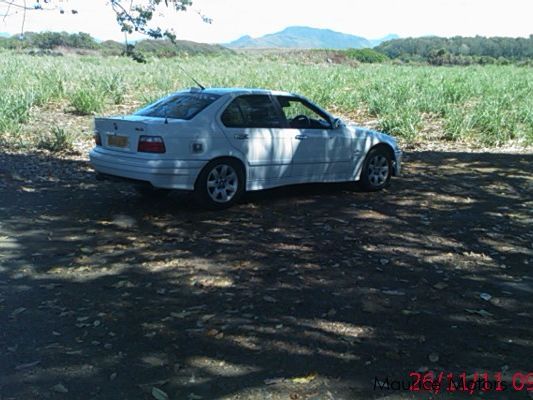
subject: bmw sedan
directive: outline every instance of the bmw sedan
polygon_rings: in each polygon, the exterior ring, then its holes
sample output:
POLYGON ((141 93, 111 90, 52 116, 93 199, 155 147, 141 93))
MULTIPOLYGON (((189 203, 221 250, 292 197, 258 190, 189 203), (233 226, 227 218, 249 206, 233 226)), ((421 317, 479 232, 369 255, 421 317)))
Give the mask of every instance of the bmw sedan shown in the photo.
POLYGON ((302 183, 359 181, 366 190, 373 191, 382 189, 389 185, 391 177, 400 174, 402 153, 393 136, 345 123, 304 97, 286 92, 256 89, 219 88, 193 89, 174 93, 130 115, 95 119, 95 146, 90 153, 90 161, 99 179, 118 179, 133 182, 142 194, 160 194, 172 189, 191 191, 206 208, 221 209, 233 205, 245 192, 302 183))

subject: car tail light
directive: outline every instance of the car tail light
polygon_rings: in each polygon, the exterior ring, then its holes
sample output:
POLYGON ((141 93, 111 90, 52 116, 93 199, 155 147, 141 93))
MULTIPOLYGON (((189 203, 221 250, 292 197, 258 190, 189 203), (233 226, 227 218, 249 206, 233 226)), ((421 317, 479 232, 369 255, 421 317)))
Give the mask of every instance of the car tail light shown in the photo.
POLYGON ((101 146, 102 144, 101 137, 99 133, 97 132, 95 132, 93 136, 95 143, 96 146, 101 146))
POLYGON ((166 151, 165 145, 162 137, 158 136, 148 136, 142 135, 144 136, 140 136, 138 146, 138 152, 159 153, 165 153, 166 151))

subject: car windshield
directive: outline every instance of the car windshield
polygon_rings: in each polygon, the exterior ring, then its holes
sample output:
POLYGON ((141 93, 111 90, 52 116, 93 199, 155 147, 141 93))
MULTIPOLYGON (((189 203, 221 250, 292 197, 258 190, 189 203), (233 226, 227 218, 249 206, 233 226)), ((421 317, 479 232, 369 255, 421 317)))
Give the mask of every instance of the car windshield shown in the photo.
POLYGON ((175 119, 190 120, 200 112, 220 97, 220 95, 203 93, 182 93, 173 95, 160 100, 136 112, 135 115, 143 116, 175 119))

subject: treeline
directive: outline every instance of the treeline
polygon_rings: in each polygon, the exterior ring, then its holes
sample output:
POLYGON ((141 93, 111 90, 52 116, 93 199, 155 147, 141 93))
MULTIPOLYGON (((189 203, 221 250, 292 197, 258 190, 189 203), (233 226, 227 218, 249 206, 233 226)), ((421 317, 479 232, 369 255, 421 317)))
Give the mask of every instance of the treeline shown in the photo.
POLYGON ((80 49, 98 49, 99 45, 93 37, 85 33, 76 33, 72 34, 65 32, 47 32, 39 33, 27 32, 22 39, 19 35, 8 37, 0 37, 0 47, 10 49, 26 49, 31 48, 45 50, 51 50, 60 47, 66 47, 80 49))
POLYGON ((385 42, 376 47, 375 50, 393 59, 398 59, 404 61, 424 61, 434 65, 458 64, 463 65, 475 63, 483 64, 496 63, 504 63, 533 60, 533 34, 528 38, 517 38, 495 37, 488 38, 479 36, 473 37, 454 37, 450 38, 430 37, 397 39, 385 42))
POLYGON ((149 39, 143 40, 133 43, 129 43, 127 49, 125 44, 110 40, 102 42, 99 42, 87 33, 47 32, 37 33, 27 32, 22 39, 18 36, 6 37, 0 37, 0 48, 18 50, 25 50, 32 51, 32 55, 37 50, 44 52, 44 54, 64 48, 86 51, 95 51, 104 55, 113 56, 128 55, 135 54, 140 57, 146 56, 163 57, 170 57, 181 56, 185 54, 191 55, 200 54, 218 54, 222 52, 232 53, 232 51, 222 46, 191 42, 189 41, 177 41, 174 43, 168 40, 155 40, 149 39))
MULTIPOLYGON (((432 65, 508 64, 513 63, 533 65, 533 34, 529 38, 481 37, 454 37, 450 38, 430 37, 396 39, 385 42, 372 49, 355 49, 339 50, 335 53, 337 57, 363 63, 381 63, 386 62, 409 63, 428 63, 432 65)), ((62 55, 63 49, 72 49, 80 53, 93 52, 108 56, 116 56, 127 55, 143 63, 148 56, 164 58, 188 55, 212 55, 224 53, 233 53, 233 51, 223 46, 184 41, 176 41, 147 39, 126 45, 112 40, 99 42, 87 33, 48 32, 36 33, 29 32, 23 36, 0 37, 0 48, 20 50, 39 55, 62 55)), ((317 49, 310 52, 328 51, 324 49, 317 49)), ((296 53, 307 52, 310 50, 302 50, 296 53)))

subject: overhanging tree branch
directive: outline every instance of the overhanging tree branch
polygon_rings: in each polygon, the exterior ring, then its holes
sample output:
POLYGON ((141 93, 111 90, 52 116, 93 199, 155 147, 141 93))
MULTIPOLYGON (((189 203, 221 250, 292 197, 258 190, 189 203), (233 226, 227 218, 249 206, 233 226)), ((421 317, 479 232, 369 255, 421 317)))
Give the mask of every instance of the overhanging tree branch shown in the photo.
MULTIPOLYGON (((158 0, 136 1, 126 0, 130 3, 128 8, 124 5, 125 0, 110 0, 111 6, 116 15, 117 22, 123 31, 129 33, 138 32, 154 38, 160 38, 165 37, 175 42, 176 35, 169 29, 164 31, 159 27, 151 27, 150 24, 159 6, 164 6, 172 9, 178 12, 187 10, 192 4, 192 0, 158 0)), ((204 21, 209 22, 208 18, 200 14, 204 21)))
MULTIPOLYGON (((176 12, 187 11, 192 4, 192 0, 107 0, 115 14, 118 25, 125 34, 130 34, 136 32, 143 34, 156 39, 165 37, 175 43, 176 36, 171 28, 164 30, 160 27, 151 25, 154 16, 159 8, 164 8, 171 9, 176 12)), ((23 11, 23 18, 21 30, 23 35, 26 18, 26 13, 30 11, 54 10, 59 8, 61 14, 66 13, 62 6, 53 6, 61 0, 50 0, 43 2, 47 5, 44 7, 41 0, 37 0, 33 6, 28 6, 27 0, 0 0, 0 5, 8 8, 4 13, 0 14, 4 19, 13 14, 9 14, 12 7, 23 11)), ((196 9, 196 12, 205 23, 212 23, 211 19, 196 9)), ((72 14, 78 14, 77 10, 71 9, 72 14)))

